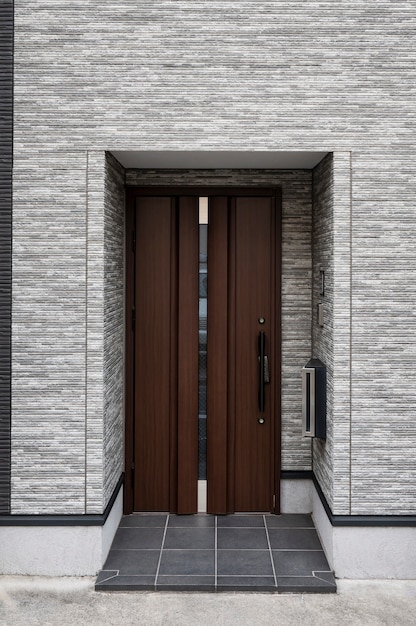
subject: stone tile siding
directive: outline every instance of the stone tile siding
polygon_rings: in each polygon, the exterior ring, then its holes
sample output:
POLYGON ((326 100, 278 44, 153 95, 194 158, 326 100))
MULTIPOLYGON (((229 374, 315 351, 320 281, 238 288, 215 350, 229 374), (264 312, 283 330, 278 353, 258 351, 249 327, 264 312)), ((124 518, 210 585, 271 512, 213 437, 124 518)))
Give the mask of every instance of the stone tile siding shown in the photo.
MULTIPOLYGON (((334 153, 333 176, 343 190, 351 179, 350 205, 334 191, 333 225, 323 205, 318 212, 335 246, 322 261, 334 263, 328 274, 328 290, 333 278, 333 336, 324 349, 333 357, 330 387, 332 419, 331 452, 315 444, 314 464, 336 513, 416 514, 416 425, 416 318, 412 310, 416 297, 416 229, 414 160, 416 97, 416 9, 405 0, 341 2, 232 2, 193 0, 124 0, 114 3, 74 0, 15 0, 13 251, 12 513, 82 513, 103 505, 120 464, 117 457, 104 481, 103 469, 121 441, 110 425, 119 423, 118 408, 107 405, 113 384, 118 398, 121 367, 117 351, 104 356, 102 338, 119 337, 119 321, 103 322, 98 310, 110 311, 122 293, 109 294, 105 283, 109 265, 96 263, 95 250, 103 260, 108 245, 100 236, 122 217, 110 216, 104 151, 129 150, 321 151, 334 153), (100 422, 98 404, 113 416, 106 426, 100 422), (349 397, 343 373, 352 373, 349 397), (114 357, 117 370, 110 376, 108 368, 114 357)), ((298 400, 295 376, 309 355, 310 345, 302 330, 313 321, 305 303, 300 311, 295 294, 311 289, 311 248, 305 233, 311 219, 306 200, 296 207, 302 255, 290 267, 297 291, 284 283, 284 320, 294 319, 283 340, 283 350, 296 343, 296 353, 285 355, 287 382, 284 404, 284 468, 310 467, 308 445, 297 437, 298 400)), ((286 234, 294 231, 289 210, 286 234)), ((290 237, 285 240, 285 255, 292 244, 290 237)), ((118 254, 112 249, 110 266, 118 254)))

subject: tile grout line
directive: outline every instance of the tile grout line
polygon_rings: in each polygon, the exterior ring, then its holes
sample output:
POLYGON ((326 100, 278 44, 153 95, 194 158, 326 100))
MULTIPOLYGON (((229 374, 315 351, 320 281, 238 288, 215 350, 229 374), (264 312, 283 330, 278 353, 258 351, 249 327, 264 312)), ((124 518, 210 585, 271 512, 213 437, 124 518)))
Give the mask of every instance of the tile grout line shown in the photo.
POLYGON ((154 585, 156 590, 157 579, 158 579, 163 550, 167 531, 167 529, 169 521, 169 515, 168 513, 166 520, 160 551, 159 558, 156 571, 154 585))
POLYGON ((272 568, 275 586, 277 590, 278 588, 276 574, 274 564, 272 551, 269 536, 266 520, 264 514, 263 516, 263 521, 265 529, 267 541, 269 549, 269 553, 271 561, 272 568))

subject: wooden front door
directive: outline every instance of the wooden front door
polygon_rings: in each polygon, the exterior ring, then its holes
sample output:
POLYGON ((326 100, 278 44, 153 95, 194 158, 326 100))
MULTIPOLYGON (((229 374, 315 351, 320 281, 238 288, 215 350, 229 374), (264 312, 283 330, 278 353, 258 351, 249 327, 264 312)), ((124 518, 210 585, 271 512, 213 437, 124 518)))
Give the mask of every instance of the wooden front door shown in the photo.
POLYGON ((126 504, 125 511, 168 511, 180 513, 197 513, 198 451, 198 207, 200 195, 209 197, 208 254, 207 409, 207 463, 208 513, 224 513, 242 511, 278 511, 278 474, 280 463, 280 251, 279 197, 274 190, 181 189, 177 190, 134 189, 129 191, 127 263, 127 329, 126 504))

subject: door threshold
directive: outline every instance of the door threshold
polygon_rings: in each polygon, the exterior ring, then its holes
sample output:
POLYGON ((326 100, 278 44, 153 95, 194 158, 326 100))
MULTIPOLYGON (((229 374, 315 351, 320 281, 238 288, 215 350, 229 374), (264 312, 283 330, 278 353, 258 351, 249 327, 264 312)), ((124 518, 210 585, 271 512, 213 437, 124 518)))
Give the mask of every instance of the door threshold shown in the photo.
POLYGON ((200 513, 206 513, 207 511, 207 481, 205 480, 198 480, 198 499, 197 512, 200 513))

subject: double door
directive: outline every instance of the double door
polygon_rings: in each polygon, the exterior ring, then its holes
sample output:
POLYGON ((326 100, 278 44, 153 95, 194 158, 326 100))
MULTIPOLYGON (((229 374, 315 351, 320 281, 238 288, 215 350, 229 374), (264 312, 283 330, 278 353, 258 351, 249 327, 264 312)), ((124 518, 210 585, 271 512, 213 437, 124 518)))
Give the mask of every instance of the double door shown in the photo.
POLYGON ((169 511, 179 513, 196 513, 198 505, 198 470, 201 466, 201 425, 206 419, 206 455, 207 511, 211 513, 278 511, 280 443, 280 199, 276 189, 148 189, 129 189, 127 241, 127 309, 126 482, 125 511, 169 511), (207 246, 202 254, 201 229, 207 231, 207 246), (208 409, 201 417, 201 402, 208 409))

